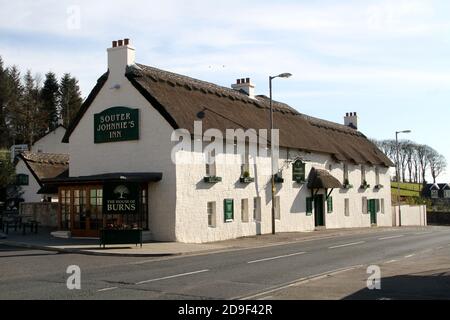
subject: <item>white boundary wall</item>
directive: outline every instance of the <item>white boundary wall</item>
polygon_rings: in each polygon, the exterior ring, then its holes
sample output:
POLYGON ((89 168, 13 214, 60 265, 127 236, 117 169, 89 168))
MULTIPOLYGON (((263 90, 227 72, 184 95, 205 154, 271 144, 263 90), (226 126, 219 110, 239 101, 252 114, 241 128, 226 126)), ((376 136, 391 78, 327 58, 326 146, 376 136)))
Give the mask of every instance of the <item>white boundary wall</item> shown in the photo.
MULTIPOLYGON (((419 205, 415 206, 407 205, 401 205, 401 226, 427 226, 427 209, 426 205, 419 205)), ((400 226, 399 211, 399 206, 392 206, 393 226, 400 226)))

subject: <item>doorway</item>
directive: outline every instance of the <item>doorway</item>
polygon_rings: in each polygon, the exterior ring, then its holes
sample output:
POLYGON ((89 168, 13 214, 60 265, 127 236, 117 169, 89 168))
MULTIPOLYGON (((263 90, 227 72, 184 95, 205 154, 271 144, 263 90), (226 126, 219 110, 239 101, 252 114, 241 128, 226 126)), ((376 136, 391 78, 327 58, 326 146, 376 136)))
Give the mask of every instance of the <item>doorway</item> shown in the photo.
POLYGON ((322 195, 316 195, 314 198, 314 204, 315 222, 315 226, 318 227, 324 227, 325 225, 324 205, 324 196, 322 195))
POLYGON ((377 200, 373 199, 372 200, 368 200, 368 210, 370 214, 370 218, 372 226, 373 225, 377 225, 377 200))

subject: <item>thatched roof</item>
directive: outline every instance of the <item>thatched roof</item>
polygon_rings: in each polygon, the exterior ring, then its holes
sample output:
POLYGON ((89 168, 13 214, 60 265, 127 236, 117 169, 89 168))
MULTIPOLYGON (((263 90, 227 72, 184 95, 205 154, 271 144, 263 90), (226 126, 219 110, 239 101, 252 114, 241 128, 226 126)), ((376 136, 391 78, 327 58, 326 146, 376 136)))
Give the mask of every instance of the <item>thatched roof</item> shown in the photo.
POLYGON ((312 169, 309 175, 308 182, 308 188, 313 189, 335 189, 342 188, 342 185, 338 179, 331 175, 331 173, 325 170, 321 169, 312 168, 312 169))
MULTIPOLYGON (((258 96, 254 99, 239 91, 140 64, 128 68, 126 76, 135 87, 160 113, 174 129, 183 128, 193 132, 194 121, 203 121, 203 129, 207 130, 211 128, 220 129, 223 133, 227 129, 266 129, 269 125, 269 99, 264 96, 258 96)), ((339 161, 348 161, 357 164, 365 164, 389 166, 393 166, 392 162, 370 141, 360 132, 348 127, 302 114, 286 104, 274 101, 274 119, 275 127, 280 129, 280 146, 311 152, 317 152, 329 154, 339 161)), ((68 142, 70 135, 91 103, 106 81, 108 75, 106 74, 99 79, 98 83, 68 130, 63 141, 68 142)))
POLYGON ((65 154, 36 153, 28 152, 24 152, 19 155, 19 159, 23 160, 25 164, 31 172, 36 179, 39 184, 42 185, 42 180, 45 179, 55 178, 64 172, 69 169, 69 155, 65 154))

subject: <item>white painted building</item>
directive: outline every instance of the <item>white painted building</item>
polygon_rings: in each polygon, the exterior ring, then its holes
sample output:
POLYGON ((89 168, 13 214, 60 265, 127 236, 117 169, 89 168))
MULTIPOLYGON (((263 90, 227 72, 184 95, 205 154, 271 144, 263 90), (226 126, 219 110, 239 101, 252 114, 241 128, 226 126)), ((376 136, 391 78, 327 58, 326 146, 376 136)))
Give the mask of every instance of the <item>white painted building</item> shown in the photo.
MULTIPOLYGON (((153 240, 197 243, 222 240, 272 232, 271 189, 270 156, 259 153, 256 157, 250 157, 243 169, 239 162, 240 156, 234 151, 216 154, 216 163, 211 165, 204 162, 184 163, 172 161, 172 153, 179 144, 171 139, 174 129, 185 129, 189 137, 194 135, 195 122, 201 122, 206 136, 211 128, 223 133, 228 129, 263 129, 268 126, 269 112, 268 97, 254 95, 255 89, 249 79, 240 79, 231 89, 135 63, 135 50, 127 40, 115 42, 108 52, 108 72, 101 77, 62 140, 69 145, 70 161, 69 177, 44 181, 47 186, 59 186, 60 228, 81 236, 98 235, 98 230, 109 225, 137 225, 148 230, 153 240), (135 203, 140 210, 133 210, 135 203)), ((362 134, 357 131, 357 114, 348 114, 345 119, 347 126, 309 117, 282 103, 274 102, 274 126, 279 129, 280 152, 277 179, 275 199, 276 232, 312 231, 318 228, 345 228, 377 226, 392 226, 392 217, 389 169, 392 164, 386 156, 362 134)), ((204 159, 204 153, 185 149, 173 152, 176 159, 204 159)))
POLYGON ((32 203, 46 201, 58 202, 57 191, 44 191, 44 193, 40 193, 43 186, 43 179, 55 178, 68 169, 69 153, 68 145, 62 142, 66 130, 61 124, 58 127, 47 133, 33 144, 30 151, 23 151, 16 157, 15 166, 16 171, 17 183, 20 187, 22 193, 21 197, 27 203, 32 203))

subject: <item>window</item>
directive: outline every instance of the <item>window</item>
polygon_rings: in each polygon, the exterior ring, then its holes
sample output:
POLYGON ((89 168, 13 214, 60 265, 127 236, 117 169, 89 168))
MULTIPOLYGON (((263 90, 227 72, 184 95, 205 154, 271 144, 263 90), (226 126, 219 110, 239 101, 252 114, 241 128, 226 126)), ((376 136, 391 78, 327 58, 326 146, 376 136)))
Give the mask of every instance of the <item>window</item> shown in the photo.
POLYGON ((216 202, 208 202, 207 205, 208 224, 208 227, 213 228, 217 227, 216 226, 216 202))
POLYGON ((333 213, 333 198, 331 197, 330 196, 327 200, 327 213, 333 213))
POLYGON ((225 199, 224 202, 224 221, 227 222, 232 222, 234 219, 234 200, 232 199, 225 199))
POLYGON ((366 179, 366 167, 363 165, 361 165, 361 185, 365 185, 366 179))
POLYGON ((241 202, 241 216, 242 222, 249 222, 249 216, 248 199, 242 199, 241 202))
POLYGON ((241 166, 241 177, 246 177, 250 176, 250 162, 249 149, 250 147, 246 142, 245 147, 245 153, 242 165, 241 166))
POLYGON ((253 220, 256 221, 261 221, 261 199, 260 197, 256 197, 254 198, 253 209, 253 220))
POLYGON ((294 162, 293 167, 293 181, 299 182, 303 182, 307 179, 305 179, 306 174, 305 165, 301 160, 298 160, 294 162))
POLYGON ((100 188, 92 188, 90 191, 90 229, 93 230, 99 230, 101 227, 103 223, 102 223, 103 201, 103 190, 100 188))
POLYGON ((438 190, 431 190, 431 196, 434 200, 435 199, 439 198, 439 194, 438 190))
POLYGON ((446 198, 450 198, 450 190, 444 190, 444 197, 446 198))
POLYGON ((364 214, 368 214, 368 201, 367 197, 363 197, 362 200, 362 213, 364 214))
POLYGON ((206 176, 209 177, 215 177, 216 175, 216 167, 215 154, 215 150, 212 151, 207 153, 205 169, 206 169, 206 176))
POLYGON ((344 163, 343 168, 343 174, 344 184, 348 184, 349 182, 349 171, 348 164, 344 163))
POLYGON ((376 185, 379 186, 380 184, 380 174, 379 167, 376 167, 375 169, 376 181, 376 185))
POLYGON ((281 220, 281 216, 280 203, 280 197, 278 196, 276 197, 275 198, 274 206, 275 208, 275 219, 277 220, 281 220))
POLYGON ((60 189, 60 200, 61 206, 60 204, 61 216, 61 224, 60 226, 61 230, 71 230, 70 211, 71 195, 71 191, 67 189, 60 189))
POLYGON ((17 174, 16 179, 16 184, 19 186, 28 186, 29 184, 29 176, 26 174, 17 174))
POLYGON ((380 207, 381 207, 380 209, 382 214, 386 213, 385 212, 385 201, 386 200, 382 199, 380 201, 380 207))
POLYGON ((349 198, 346 198, 345 201, 345 213, 344 211, 346 217, 350 216, 350 203, 349 198))
POLYGON ((313 198, 309 197, 307 197, 306 200, 306 211, 307 215, 312 215, 313 211, 313 198))

